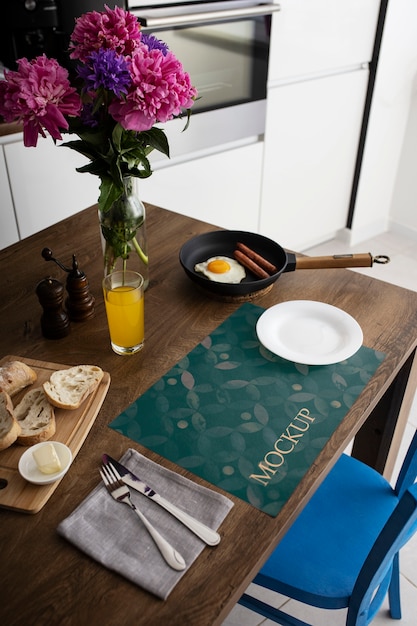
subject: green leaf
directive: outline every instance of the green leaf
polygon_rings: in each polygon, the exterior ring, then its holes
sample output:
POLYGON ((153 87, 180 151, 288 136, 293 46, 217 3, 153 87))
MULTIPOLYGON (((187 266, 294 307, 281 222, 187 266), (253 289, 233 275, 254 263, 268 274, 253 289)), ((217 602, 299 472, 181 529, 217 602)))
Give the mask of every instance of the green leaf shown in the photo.
POLYGON ((70 124, 70 133, 78 135, 81 141, 88 145, 90 149, 98 150, 98 149, 102 150, 104 145, 105 147, 108 143, 108 132, 105 126, 95 129, 91 128, 87 128, 81 125, 82 124, 77 124, 72 128, 70 124))
POLYGON ((182 131, 183 132, 187 130, 189 126, 190 122, 191 114, 191 109, 187 109, 186 114, 187 112, 187 120, 185 125, 182 131))
POLYGON ((149 131, 143 131, 141 134, 145 144, 147 144, 153 149, 155 149, 164 154, 169 158, 170 154, 168 141, 166 135, 164 131, 156 127, 152 127, 149 131))
POLYGON ((80 167, 76 168, 76 171, 80 173, 88 173, 102 177, 106 175, 108 169, 105 163, 101 159, 97 159, 85 165, 80 167))
POLYGON ((122 196, 123 190, 123 185, 121 189, 115 185, 113 179, 109 177, 102 177, 100 187, 100 194, 98 202, 100 210, 105 213, 111 208, 112 204, 122 196))
POLYGON ((120 152, 122 151, 122 142, 124 131, 120 124, 116 124, 113 130, 112 135, 112 141, 117 151, 120 152))
POLYGON ((80 139, 62 144, 78 152, 91 161, 87 164, 75 169, 81 173, 88 173, 99 176, 101 180, 99 202, 100 209, 107 213, 113 201, 119 199, 123 192, 123 177, 130 176, 143 179, 152 175, 152 168, 148 156, 154 149, 169 157, 169 145, 165 133, 162 129, 154 127, 147 131, 139 132, 124 129, 120 124, 108 117, 101 122, 98 128, 85 128, 78 118, 71 118, 68 132, 77 134, 80 139))
POLYGON ((152 170, 149 166, 149 168, 142 170, 135 168, 129 171, 129 174, 135 177, 142 179, 146 178, 152 175, 152 170))
POLYGON ((117 187, 120 191, 122 194, 123 192, 123 174, 118 159, 113 159, 110 164, 110 172, 113 182, 117 187))
POLYGON ((124 164, 125 163, 130 174, 131 174, 134 169, 140 171, 140 166, 147 172, 152 173, 151 165, 145 154, 141 152, 131 152, 124 156, 121 160, 124 164))
POLYGON ((84 141, 80 140, 74 140, 61 144, 61 147, 67 147, 78 152, 91 159, 95 158, 96 154, 96 150, 84 141))

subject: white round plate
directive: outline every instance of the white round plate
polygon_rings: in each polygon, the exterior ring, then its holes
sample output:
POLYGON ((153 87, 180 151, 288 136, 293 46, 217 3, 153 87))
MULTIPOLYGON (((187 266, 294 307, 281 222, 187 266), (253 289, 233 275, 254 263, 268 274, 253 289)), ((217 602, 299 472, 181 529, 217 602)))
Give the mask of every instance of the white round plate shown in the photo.
POLYGON ((334 306, 320 302, 304 300, 297 300, 282 303, 272 306, 263 313, 258 320, 256 330, 260 342, 273 353, 286 359, 297 363, 311 365, 325 365, 340 362, 356 353, 363 343, 363 334, 361 328, 354 318, 342 310, 334 306))
POLYGON ((29 482, 38 485, 44 485, 52 483, 63 477, 70 467, 72 460, 72 454, 70 448, 61 442, 53 441, 46 441, 34 445, 30 447, 24 452, 20 458, 18 466, 19 471, 22 477, 29 482), (53 474, 43 474, 38 468, 33 455, 33 450, 49 443, 52 443, 60 460, 62 468, 60 471, 53 474))

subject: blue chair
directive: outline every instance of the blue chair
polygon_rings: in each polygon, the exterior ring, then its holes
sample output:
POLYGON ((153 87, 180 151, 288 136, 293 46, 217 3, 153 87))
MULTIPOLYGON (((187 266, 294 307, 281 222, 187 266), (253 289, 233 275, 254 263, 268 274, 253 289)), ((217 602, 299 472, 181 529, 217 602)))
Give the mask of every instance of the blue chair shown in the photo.
MULTIPOLYGON (((377 471, 355 459, 343 454, 252 582, 308 605, 329 609, 347 608, 346 626, 366 626, 371 622, 388 592, 391 618, 401 619, 399 579, 399 550, 411 537, 417 529, 417 483, 413 484, 417 475, 417 432, 411 443, 394 489, 377 471)), ((239 600, 240 604, 283 626, 311 626, 304 622, 245 593, 239 600)))

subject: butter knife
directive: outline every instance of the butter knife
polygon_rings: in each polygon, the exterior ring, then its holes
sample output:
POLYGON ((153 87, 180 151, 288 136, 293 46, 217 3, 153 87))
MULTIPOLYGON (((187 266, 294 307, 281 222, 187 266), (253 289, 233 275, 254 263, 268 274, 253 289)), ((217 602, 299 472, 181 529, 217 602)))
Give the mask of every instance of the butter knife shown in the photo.
POLYGON ((127 468, 107 454, 103 454, 102 459, 104 464, 112 463, 122 477, 123 482, 140 493, 151 499, 174 516, 195 534, 207 544, 211 546, 217 545, 220 541, 220 534, 190 515, 167 500, 157 493, 137 476, 127 468))

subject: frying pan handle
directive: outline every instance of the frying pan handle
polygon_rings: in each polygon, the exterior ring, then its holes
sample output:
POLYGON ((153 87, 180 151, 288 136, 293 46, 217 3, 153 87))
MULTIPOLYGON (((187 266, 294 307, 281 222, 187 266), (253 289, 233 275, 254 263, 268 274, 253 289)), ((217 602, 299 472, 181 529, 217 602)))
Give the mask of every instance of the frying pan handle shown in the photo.
POLYGON ((310 257, 306 256, 296 258, 296 269, 308 269, 331 268, 356 267, 372 267, 373 263, 381 263, 385 264, 390 261, 389 257, 384 255, 379 255, 374 257, 369 253, 362 253, 358 254, 346 254, 327 256, 310 257))

